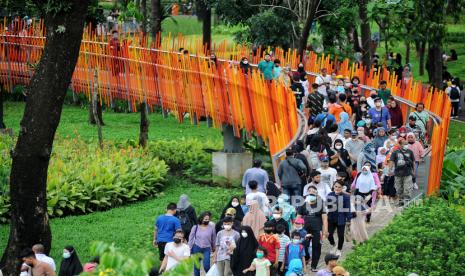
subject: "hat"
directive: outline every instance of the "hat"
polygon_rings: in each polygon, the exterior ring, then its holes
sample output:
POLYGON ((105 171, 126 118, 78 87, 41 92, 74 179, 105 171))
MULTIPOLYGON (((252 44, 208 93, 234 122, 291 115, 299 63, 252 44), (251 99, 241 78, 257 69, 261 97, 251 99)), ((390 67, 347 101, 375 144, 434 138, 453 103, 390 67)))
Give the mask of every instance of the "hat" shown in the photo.
POLYGON ((410 116, 409 119, 410 120, 415 121, 418 119, 414 116, 410 116))
POLYGON ((359 133, 355 130, 352 130, 351 132, 351 136, 357 136, 358 134, 359 133))
POLYGON ((366 122, 362 120, 361 120, 357 122, 356 126, 358 127, 362 127, 366 125, 366 122))
POLYGON ((327 265, 330 261, 334 260, 338 260, 339 257, 337 255, 329 253, 329 255, 328 253, 325 257, 325 262, 327 265))
POLYGON ((326 155, 324 155, 320 157, 320 161, 323 162, 329 162, 329 157, 326 155))
POLYGON ((304 224, 304 219, 302 218, 297 218, 294 222, 294 223, 299 224, 304 224))
POLYGON ((225 213, 227 215, 234 215, 232 216, 236 215, 236 209, 234 208, 228 208, 225 213))
POLYGON ((374 102, 381 101, 381 98, 379 97, 375 97, 374 100, 374 102))

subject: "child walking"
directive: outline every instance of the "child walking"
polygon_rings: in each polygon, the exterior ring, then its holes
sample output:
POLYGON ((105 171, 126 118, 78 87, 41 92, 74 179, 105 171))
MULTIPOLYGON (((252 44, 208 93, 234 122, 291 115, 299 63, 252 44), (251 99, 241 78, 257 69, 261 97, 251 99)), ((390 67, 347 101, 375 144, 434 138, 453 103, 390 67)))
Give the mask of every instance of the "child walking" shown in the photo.
POLYGON ((256 276, 270 276, 270 270, 271 262, 266 258, 267 254, 267 250, 263 247, 259 246, 257 249, 256 253, 256 257, 249 268, 243 270, 243 274, 245 274, 250 271, 256 271, 256 276))

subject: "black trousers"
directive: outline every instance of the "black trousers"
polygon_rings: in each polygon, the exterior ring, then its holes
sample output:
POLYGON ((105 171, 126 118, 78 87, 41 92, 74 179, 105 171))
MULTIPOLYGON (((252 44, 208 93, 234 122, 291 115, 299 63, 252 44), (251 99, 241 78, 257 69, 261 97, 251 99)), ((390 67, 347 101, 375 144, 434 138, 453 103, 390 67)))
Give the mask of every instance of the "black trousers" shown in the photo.
POLYGON ((312 242, 312 249, 311 264, 311 268, 316 269, 318 265, 321 254, 321 244, 320 235, 321 231, 319 230, 313 230, 309 231, 307 230, 308 233, 312 235, 311 244, 312 242))
POLYGON ((337 221, 328 221, 328 230, 329 234, 328 239, 331 245, 335 246, 334 233, 336 230, 337 229, 338 240, 338 244, 337 246, 338 250, 342 250, 343 245, 344 241, 345 224, 341 225, 338 225, 337 221))
POLYGON ((451 116, 458 116, 459 112, 459 104, 461 103, 457 102, 453 102, 451 103, 452 105, 452 112, 451 116))
POLYGON ((165 252, 164 254, 166 244, 168 243, 165 242, 158 242, 159 258, 160 261, 164 261, 163 260, 165 256, 165 252))

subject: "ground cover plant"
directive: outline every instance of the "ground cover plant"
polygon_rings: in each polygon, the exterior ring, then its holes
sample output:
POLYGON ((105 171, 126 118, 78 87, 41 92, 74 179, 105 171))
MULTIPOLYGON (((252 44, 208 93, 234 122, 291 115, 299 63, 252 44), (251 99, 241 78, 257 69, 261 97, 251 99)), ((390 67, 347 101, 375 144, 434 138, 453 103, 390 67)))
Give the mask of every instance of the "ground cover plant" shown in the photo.
POLYGON ((444 162, 441 180, 441 188, 440 192, 441 196, 451 201, 451 202, 460 203, 465 206, 465 148, 458 148, 456 149, 451 149, 449 153, 447 153, 444 159, 444 162))
POLYGON ((413 272, 419 275, 463 275, 465 271, 463 264, 465 260, 465 216, 443 199, 437 198, 425 199, 422 204, 406 209, 391 222, 387 227, 376 234, 364 244, 356 247, 354 251, 349 254, 342 264, 353 275, 406 275, 413 272))

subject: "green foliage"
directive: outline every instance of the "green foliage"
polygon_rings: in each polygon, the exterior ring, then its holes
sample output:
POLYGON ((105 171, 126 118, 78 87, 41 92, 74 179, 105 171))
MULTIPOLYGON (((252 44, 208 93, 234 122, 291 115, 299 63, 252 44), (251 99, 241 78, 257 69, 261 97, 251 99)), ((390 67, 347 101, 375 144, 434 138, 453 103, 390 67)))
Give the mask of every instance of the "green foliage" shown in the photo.
POLYGON ((130 1, 120 15, 119 14, 118 21, 122 21, 121 22, 130 20, 134 18, 139 22, 142 21, 142 15, 139 11, 134 2, 130 1))
POLYGON ((432 198, 424 201, 422 205, 412 207, 405 210, 386 227, 361 246, 357 246, 346 258, 342 265, 353 275, 376 275, 403 276, 413 272, 419 275, 463 275, 465 271, 463 264, 465 260, 465 217, 441 199, 432 198))
POLYGON ((249 34, 251 42, 256 45, 267 46, 278 46, 286 49, 290 47, 292 42, 292 36, 293 32, 291 23, 289 17, 281 17, 271 10, 267 10, 247 20, 247 23, 250 29, 250 34, 249 34))
POLYGON ((463 148, 461 149, 453 149, 445 156, 444 160, 442 173, 441 180, 441 188, 440 192, 442 196, 454 202, 458 202, 465 203, 465 149, 463 148))
MULTIPOLYGON (((62 140, 56 143, 50 162, 47 183, 47 190, 48 212, 51 217, 58 217, 71 214, 82 214, 119 206, 125 203, 132 202, 154 195, 162 188, 168 169, 164 162, 152 156, 142 149, 132 147, 120 148, 107 144, 103 151, 99 150, 96 145, 88 145, 85 141, 74 139, 72 140, 62 140)), ((9 173, 11 162, 7 152, 13 147, 12 140, 2 140, 0 144, 1 167, 0 176, 4 180, 0 183, 5 191, 0 202, 0 214, 5 218, 8 201, 7 182, 6 177, 9 173)))
POLYGON ((235 1, 227 0, 218 0, 216 6, 216 12, 222 20, 230 24, 235 25, 241 23, 246 23, 249 18, 251 18, 260 12, 260 8, 256 6, 262 3, 265 1, 253 0, 239 0, 235 1))

